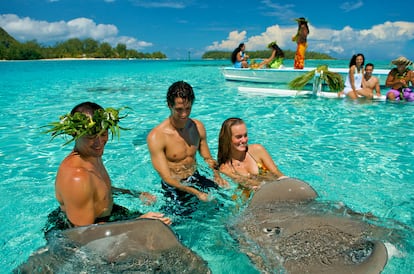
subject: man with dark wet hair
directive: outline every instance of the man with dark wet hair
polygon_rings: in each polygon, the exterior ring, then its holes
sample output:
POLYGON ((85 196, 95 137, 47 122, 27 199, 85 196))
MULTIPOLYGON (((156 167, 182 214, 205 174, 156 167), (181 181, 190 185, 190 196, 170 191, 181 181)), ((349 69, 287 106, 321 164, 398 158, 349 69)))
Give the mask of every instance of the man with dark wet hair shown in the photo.
POLYGON ((179 81, 172 84, 169 88, 167 94, 167 104, 170 110, 170 116, 153 129, 148 135, 147 142, 153 166, 160 176, 162 180, 162 187, 172 199, 177 201, 195 196, 202 201, 209 201, 210 197, 205 191, 209 188, 228 184, 220 176, 216 169, 216 162, 212 157, 208 145, 206 131, 203 123, 198 120, 189 118, 195 98, 192 87, 187 83, 183 81, 179 81), (215 182, 208 179, 197 172, 196 155, 198 151, 207 164, 213 169, 215 182))

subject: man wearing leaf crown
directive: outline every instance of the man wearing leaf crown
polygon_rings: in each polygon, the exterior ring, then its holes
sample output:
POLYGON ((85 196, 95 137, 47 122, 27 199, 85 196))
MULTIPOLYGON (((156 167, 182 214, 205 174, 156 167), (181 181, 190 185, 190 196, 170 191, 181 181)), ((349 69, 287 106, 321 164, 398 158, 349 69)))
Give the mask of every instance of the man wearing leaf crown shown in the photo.
MULTIPOLYGON (((60 206, 48 216, 48 222, 45 233, 56 229, 60 230, 78 226, 82 226, 126 219, 140 215, 131 213, 124 207, 114 204, 113 199, 113 190, 110 178, 102 160, 105 146, 108 140, 108 131, 118 136, 121 128, 118 124, 120 120, 127 116, 119 117, 119 110, 111 108, 104 109, 96 103, 84 102, 74 107, 70 113, 61 117, 60 121, 49 124, 51 128, 45 133, 52 133, 53 138, 59 135, 68 135, 73 138, 66 143, 75 142, 74 148, 62 162, 58 170, 55 182, 55 195, 60 206)), ((172 221, 160 213, 149 212, 139 217, 158 219, 169 225, 172 221)))

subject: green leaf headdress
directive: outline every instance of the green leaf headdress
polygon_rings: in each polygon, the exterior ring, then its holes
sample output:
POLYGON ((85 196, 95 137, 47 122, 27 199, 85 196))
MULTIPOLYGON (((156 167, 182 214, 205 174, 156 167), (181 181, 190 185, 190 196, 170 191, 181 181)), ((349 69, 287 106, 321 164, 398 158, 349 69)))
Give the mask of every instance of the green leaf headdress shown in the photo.
POLYGON ((127 114, 123 116, 119 116, 120 112, 125 109, 129 109, 129 107, 123 107, 119 109, 109 108, 95 110, 93 116, 89 116, 81 112, 76 112, 73 114, 68 114, 61 116, 59 121, 50 123, 46 127, 51 127, 43 133, 52 133, 52 141, 56 136, 63 135, 70 135, 72 138, 63 145, 66 145, 84 136, 88 136, 99 135, 108 129, 112 134, 112 139, 114 135, 119 138, 120 134, 120 130, 129 130, 126 128, 120 127, 118 124, 120 120, 128 116, 127 114))
POLYGON ((270 42, 267 46, 268 48, 272 48, 277 45, 277 41, 272 41, 274 42, 270 42))

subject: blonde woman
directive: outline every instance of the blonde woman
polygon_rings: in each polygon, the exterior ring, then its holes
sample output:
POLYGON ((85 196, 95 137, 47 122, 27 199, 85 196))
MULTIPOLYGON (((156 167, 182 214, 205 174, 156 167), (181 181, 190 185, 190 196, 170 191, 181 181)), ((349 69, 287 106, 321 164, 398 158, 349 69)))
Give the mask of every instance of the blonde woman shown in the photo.
POLYGON ((248 189, 256 189, 265 181, 279 179, 286 177, 278 168, 265 148, 259 144, 248 144, 248 136, 246 124, 241 118, 229 118, 223 122, 219 136, 218 149, 218 165, 219 171, 231 178, 242 186, 248 189))

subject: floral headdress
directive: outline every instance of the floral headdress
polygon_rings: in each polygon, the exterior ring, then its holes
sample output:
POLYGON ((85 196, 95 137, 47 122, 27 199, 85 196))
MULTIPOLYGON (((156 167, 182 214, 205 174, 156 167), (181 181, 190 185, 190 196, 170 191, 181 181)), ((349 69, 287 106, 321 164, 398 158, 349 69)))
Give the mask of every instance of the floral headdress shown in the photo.
POLYGON ((407 57, 401 56, 396 59, 392 61, 392 64, 397 65, 401 64, 402 65, 409 66, 413 64, 413 62, 406 58, 407 57))
POLYGON ((295 21, 299 23, 308 23, 307 19, 303 17, 299 17, 301 18, 296 18, 295 21))
POLYGON ((273 48, 273 47, 277 46, 277 41, 272 41, 274 42, 270 42, 267 47, 269 48, 273 48))
POLYGON ((52 127, 43 133, 52 133, 52 141, 56 136, 63 135, 69 135, 73 137, 63 145, 66 145, 84 136, 93 135, 98 135, 109 129, 113 136, 117 136, 119 138, 120 134, 120 130, 127 130, 127 128, 120 127, 118 124, 121 119, 127 117, 127 114, 121 117, 119 115, 120 111, 129 107, 122 107, 124 108, 116 109, 112 108, 100 109, 95 110, 93 116, 89 116, 81 112, 77 112, 73 114, 68 114, 61 116, 59 121, 50 123, 46 127, 52 127))

